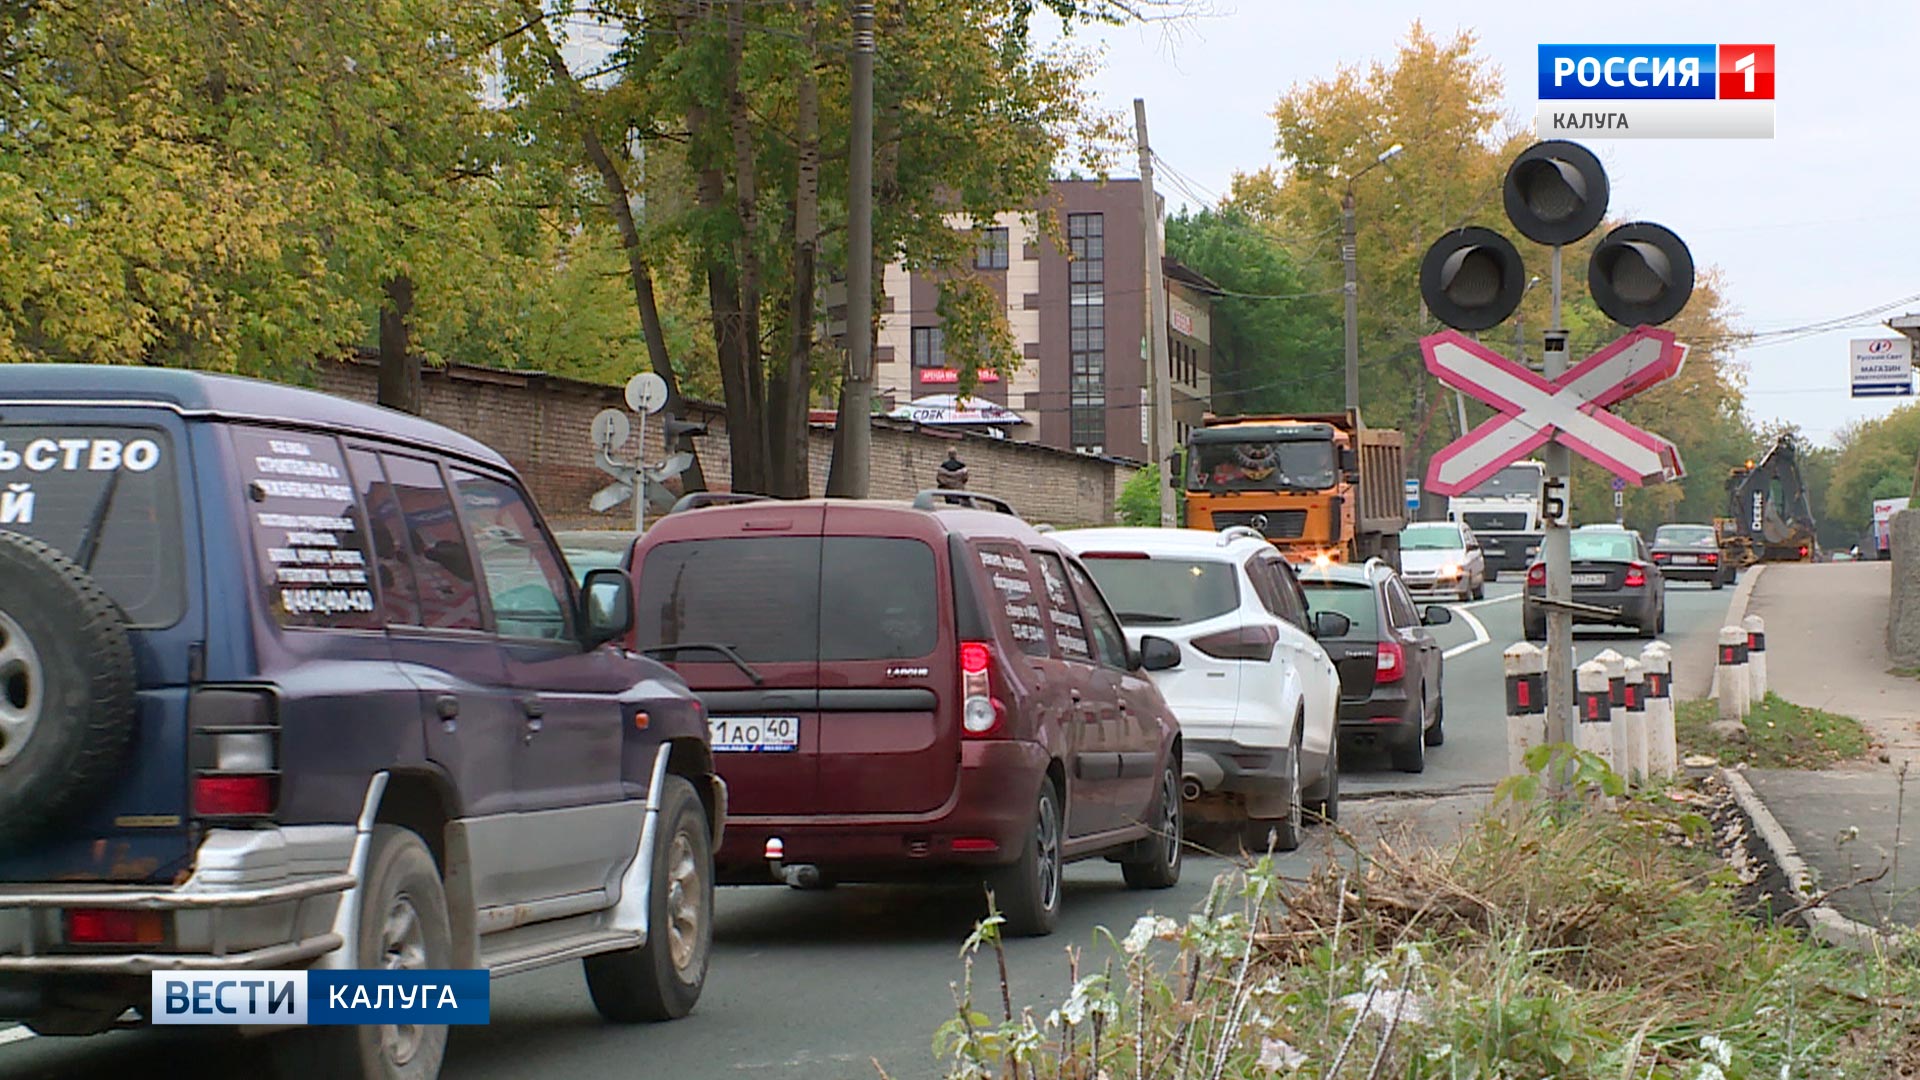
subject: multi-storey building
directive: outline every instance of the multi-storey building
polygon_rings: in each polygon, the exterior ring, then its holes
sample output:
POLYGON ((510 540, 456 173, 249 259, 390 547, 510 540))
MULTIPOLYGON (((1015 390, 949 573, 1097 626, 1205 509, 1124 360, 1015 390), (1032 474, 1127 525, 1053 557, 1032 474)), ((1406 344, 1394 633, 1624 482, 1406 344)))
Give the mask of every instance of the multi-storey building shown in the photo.
MULTIPOLYGON (((973 270, 999 292, 1020 355, 1020 367, 1009 375, 984 378, 974 395, 1016 412, 1021 422, 1000 425, 1010 437, 1072 450, 1145 460, 1150 416, 1144 341, 1149 313, 1139 181, 1054 181, 1048 211, 1038 216, 1009 213, 977 231, 973 270)), ((953 394, 959 372, 947 363, 945 338, 938 312, 939 282, 895 264, 886 268, 876 363, 877 386, 900 401, 953 394)), ((1169 260, 1164 265, 1169 301, 1168 359, 1177 431, 1198 423, 1211 391, 1210 296, 1218 289, 1204 277, 1169 260)))

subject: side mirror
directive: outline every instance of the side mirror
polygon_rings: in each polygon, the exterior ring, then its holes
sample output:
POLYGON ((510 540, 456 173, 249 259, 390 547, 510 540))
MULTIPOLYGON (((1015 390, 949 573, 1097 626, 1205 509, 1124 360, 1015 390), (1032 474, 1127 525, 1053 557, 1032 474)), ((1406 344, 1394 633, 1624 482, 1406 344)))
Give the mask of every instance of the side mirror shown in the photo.
POLYGON ((1152 635, 1144 635, 1141 639, 1138 655, 1138 668, 1148 671, 1160 671, 1175 668, 1181 663, 1181 654, 1178 646, 1168 639, 1152 635))
POLYGON ((634 619, 632 582, 626 571, 616 568, 600 568, 589 571, 582 581, 580 623, 583 629, 583 643, 590 649, 625 636, 633 627, 634 619))
POLYGON ((1317 639, 1337 639, 1345 636, 1351 631, 1352 623, 1349 617, 1338 612, 1322 611, 1313 614, 1312 634, 1317 639))
POLYGON ((1358 456, 1355 448, 1348 446, 1339 449, 1339 467, 1343 473, 1358 473, 1358 456))
POLYGON ((1436 626, 1447 625, 1453 622, 1454 617, 1452 610, 1440 605, 1432 605, 1424 608, 1422 612, 1422 625, 1429 626, 1436 626))

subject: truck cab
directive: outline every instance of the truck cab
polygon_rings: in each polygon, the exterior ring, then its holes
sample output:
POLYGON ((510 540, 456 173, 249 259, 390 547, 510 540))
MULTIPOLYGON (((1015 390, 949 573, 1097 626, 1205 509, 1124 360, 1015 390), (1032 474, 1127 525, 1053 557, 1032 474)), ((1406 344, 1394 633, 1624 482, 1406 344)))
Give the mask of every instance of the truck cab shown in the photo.
POLYGON ((1545 474, 1544 463, 1535 459, 1509 464, 1465 494, 1448 498, 1448 520, 1470 527, 1481 543, 1488 581, 1495 581, 1503 570, 1523 571, 1538 555, 1544 533, 1542 514, 1545 474))
POLYGON ((1400 432, 1362 428, 1356 413, 1288 416, 1210 417, 1189 436, 1184 483, 1188 526, 1219 531, 1240 525, 1260 532, 1291 561, 1358 562, 1376 556, 1397 562, 1397 536, 1404 522, 1400 432))

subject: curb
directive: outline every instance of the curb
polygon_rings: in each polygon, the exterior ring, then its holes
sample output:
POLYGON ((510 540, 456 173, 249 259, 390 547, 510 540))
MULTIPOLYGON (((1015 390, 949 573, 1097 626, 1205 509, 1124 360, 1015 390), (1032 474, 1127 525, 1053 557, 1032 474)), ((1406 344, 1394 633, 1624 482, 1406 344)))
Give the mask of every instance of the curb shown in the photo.
MULTIPOLYGON (((1795 844, 1740 772, 1723 767, 1716 770, 1733 794, 1737 804, 1753 824, 1755 832, 1776 864, 1791 882, 1796 902, 1807 903, 1814 898, 1812 871, 1799 855, 1795 844)), ((1867 925, 1842 914, 1822 903, 1802 913, 1812 937, 1826 944, 1868 952, 1878 953, 1896 947, 1895 939, 1867 925)))

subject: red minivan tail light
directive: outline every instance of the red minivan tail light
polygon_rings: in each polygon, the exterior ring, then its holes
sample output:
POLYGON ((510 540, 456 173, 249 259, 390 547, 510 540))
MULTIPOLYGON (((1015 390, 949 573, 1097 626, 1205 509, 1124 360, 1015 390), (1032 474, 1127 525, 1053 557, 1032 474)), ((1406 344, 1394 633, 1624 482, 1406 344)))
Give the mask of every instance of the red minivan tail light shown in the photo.
POLYGON ((1647 583, 1644 564, 1634 562, 1629 564, 1623 583, 1625 587, 1632 588, 1644 587, 1647 583))
POLYGON ((1528 586, 1546 586, 1546 568, 1544 562, 1531 565, 1528 569, 1526 581, 1528 586))
POLYGON ((1389 683, 1398 681, 1404 677, 1406 670, 1404 650, 1399 643, 1392 641, 1381 641, 1376 647, 1376 660, 1375 683, 1389 683))
POLYGON ((1279 637, 1278 630, 1269 625, 1251 625, 1207 635, 1192 640, 1193 647, 1202 653, 1216 659, 1231 660, 1270 661, 1279 637))
POLYGON ((976 641, 965 641, 959 645, 959 659, 962 706, 962 728, 965 736, 978 738, 993 735, 999 731, 1004 707, 992 697, 991 673, 992 649, 988 643, 976 641))

